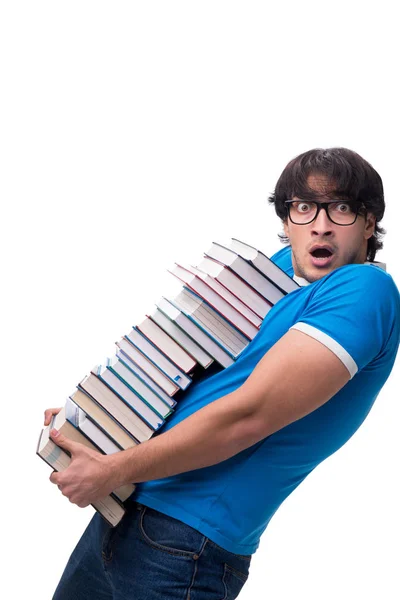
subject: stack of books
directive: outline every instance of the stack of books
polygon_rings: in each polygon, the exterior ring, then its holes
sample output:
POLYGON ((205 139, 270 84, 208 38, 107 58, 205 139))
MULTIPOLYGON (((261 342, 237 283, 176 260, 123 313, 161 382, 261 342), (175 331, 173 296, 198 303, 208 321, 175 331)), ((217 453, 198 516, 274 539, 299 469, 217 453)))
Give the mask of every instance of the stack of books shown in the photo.
MULTIPOLYGON (((156 309, 130 330, 116 344, 116 353, 103 364, 96 365, 67 400, 64 407, 41 432, 37 452, 54 470, 60 471, 66 469, 71 458, 49 438, 49 431, 54 427, 69 438, 97 451, 107 454, 124 450, 149 439, 160 429, 194 379, 214 363, 220 368, 229 367, 256 335, 266 314, 281 298, 298 287, 296 283, 260 251, 233 238, 227 247, 214 242, 197 267, 176 265, 169 271, 183 283, 181 291, 173 298, 162 297, 156 304, 156 309)), ((93 506, 114 527, 124 515, 123 501, 134 492, 134 484, 120 488, 93 506)))

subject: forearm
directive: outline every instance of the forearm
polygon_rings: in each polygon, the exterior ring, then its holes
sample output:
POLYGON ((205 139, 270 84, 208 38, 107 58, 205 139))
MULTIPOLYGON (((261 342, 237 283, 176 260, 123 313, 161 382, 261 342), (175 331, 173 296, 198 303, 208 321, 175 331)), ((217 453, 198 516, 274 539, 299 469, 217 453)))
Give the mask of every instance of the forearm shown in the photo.
POLYGON ((234 392, 214 402, 195 413, 168 431, 131 449, 110 456, 118 485, 122 485, 126 483, 147 481, 167 477, 180 473, 205 467, 224 461, 258 441, 255 424, 256 420, 254 413, 248 408, 238 392, 234 392))

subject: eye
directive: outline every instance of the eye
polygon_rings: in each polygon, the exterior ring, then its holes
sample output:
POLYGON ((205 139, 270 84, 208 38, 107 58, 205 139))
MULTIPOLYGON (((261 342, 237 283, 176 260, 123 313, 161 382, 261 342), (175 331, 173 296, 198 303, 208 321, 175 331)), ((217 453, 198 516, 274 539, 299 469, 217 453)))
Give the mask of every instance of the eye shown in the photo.
POLYGON ((295 202, 294 201, 293 206, 297 212, 306 213, 312 210, 312 204, 306 202, 302 202, 300 200, 299 202, 295 202))
POLYGON ((332 210, 339 213, 344 214, 352 212, 350 205, 348 203, 344 203, 342 202, 340 203, 335 203, 331 206, 331 210, 332 210))

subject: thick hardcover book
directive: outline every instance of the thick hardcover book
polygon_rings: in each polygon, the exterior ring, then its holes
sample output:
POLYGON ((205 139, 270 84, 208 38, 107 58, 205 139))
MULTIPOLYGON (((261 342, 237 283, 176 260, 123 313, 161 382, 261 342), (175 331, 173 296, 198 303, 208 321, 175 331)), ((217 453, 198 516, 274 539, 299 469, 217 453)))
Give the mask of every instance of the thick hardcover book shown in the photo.
POLYGON ((97 365, 89 375, 82 380, 79 385, 86 392, 110 415, 131 435, 140 443, 149 439, 155 431, 134 413, 132 409, 107 386, 97 375, 97 365))
POLYGON ((197 363, 187 352, 148 316, 137 326, 141 333, 145 336, 180 369, 186 373, 190 373, 196 367, 197 363))
MULTIPOLYGON (((259 329, 263 320, 240 299, 212 276, 204 272, 197 268, 190 265, 183 267, 201 279, 229 304, 259 329)), ((238 278, 235 279, 242 283, 238 278)), ((212 259, 208 259, 212 262, 212 259)), ((218 265, 220 263, 214 263, 218 265)))
POLYGON ((207 368, 213 363, 213 358, 206 353, 203 348, 192 339, 177 325, 168 317, 157 308, 155 312, 153 312, 150 318, 189 353, 203 368, 207 368))
MULTIPOLYGON (((170 406, 149 386, 132 370, 128 364, 129 360, 125 361, 117 356, 112 359, 108 359, 107 365, 109 370, 123 381, 126 386, 134 392, 138 398, 133 400, 138 412, 145 416, 149 410, 156 414, 159 420, 163 422, 165 418, 173 412, 170 406)), ((149 420, 153 420, 154 417, 150 414, 149 420)))
POLYGON ((255 248, 232 237, 230 245, 230 249, 234 251, 243 258, 248 261, 266 277, 271 281, 285 293, 289 293, 299 287, 297 283, 263 253, 255 248))
MULTIPOLYGON (((62 471, 68 468, 71 459, 67 453, 53 442, 49 436, 50 428, 45 426, 40 435, 36 453, 49 465, 56 471, 62 471)), ((120 521, 125 514, 125 510, 121 502, 117 500, 114 496, 110 495, 92 504, 93 507, 99 512, 109 525, 115 527, 120 521)))
MULTIPOLYGON (((154 431, 155 431, 164 423, 164 419, 134 390, 114 371, 107 365, 98 366, 96 374, 102 382, 106 384, 115 395, 119 398, 132 410, 135 415, 154 431)), ((110 365, 115 361, 108 360, 107 364, 110 365)), ((141 425, 138 421, 139 427, 141 425)))
POLYGON ((126 366, 144 383, 159 396, 166 405, 171 409, 176 405, 176 400, 170 396, 136 363, 121 349, 119 347, 116 352, 116 357, 126 366))
POLYGON ((183 390, 184 390, 191 384, 191 378, 179 368, 161 352, 157 349, 155 345, 140 332, 137 327, 134 327, 125 337, 142 352, 146 355, 148 359, 156 365, 160 370, 183 390))
POLYGON ((121 427, 116 419, 101 407, 101 405, 88 393, 84 390, 79 388, 71 395, 71 399, 100 427, 123 449, 127 449, 138 444, 138 442, 125 428, 121 427))
POLYGON ((205 257, 199 264, 197 268, 206 274, 214 278, 219 283, 225 287, 239 299, 261 319, 263 319, 272 307, 273 305, 257 292, 249 285, 239 277, 225 265, 211 258, 205 257))
POLYGON ((229 324, 225 318, 214 310, 203 300, 199 296, 185 287, 180 294, 174 298, 173 302, 180 308, 205 330, 212 335, 217 342, 235 359, 248 344, 249 340, 235 328, 229 324))
POLYGON ((199 326, 190 315, 185 313, 185 310, 176 304, 174 300, 170 300, 166 298, 162 298, 157 305, 160 310, 186 332, 194 340, 206 350, 221 366, 226 367, 230 366, 234 361, 232 356, 224 348, 211 333, 207 331, 204 327, 199 326))
POLYGON ((69 398, 67 398, 64 409, 66 418, 70 424, 95 445, 99 450, 105 454, 112 454, 120 450, 122 448, 108 435, 76 404, 69 398))
POLYGON ((136 347, 126 336, 116 343, 117 347, 133 362, 144 371, 145 371, 150 378, 170 396, 172 396, 180 390, 180 387, 168 377, 137 347, 136 347))
POLYGON ((201 278, 180 265, 176 265, 170 272, 185 284, 206 302, 249 339, 253 339, 259 330, 257 327, 211 287, 201 278))
POLYGON ((271 281, 259 272, 250 262, 243 258, 236 252, 220 244, 214 242, 211 247, 206 253, 206 255, 218 261, 228 267, 251 286, 269 302, 273 305, 286 295, 271 281))
MULTIPOLYGON (((92 450, 97 452, 101 452, 97 445, 94 443, 67 419, 66 414, 66 406, 56 415, 54 415, 48 429, 55 428, 72 441, 79 443, 92 450)), ((133 493, 135 486, 131 484, 124 485, 113 491, 116 497, 123 502, 133 493)), ((78 423, 79 416, 76 411, 82 410, 75 405, 76 422, 78 423)), ((115 449, 114 452, 119 451, 118 447, 114 445, 115 449)), ((70 411, 72 402, 70 400, 69 407, 70 411)))

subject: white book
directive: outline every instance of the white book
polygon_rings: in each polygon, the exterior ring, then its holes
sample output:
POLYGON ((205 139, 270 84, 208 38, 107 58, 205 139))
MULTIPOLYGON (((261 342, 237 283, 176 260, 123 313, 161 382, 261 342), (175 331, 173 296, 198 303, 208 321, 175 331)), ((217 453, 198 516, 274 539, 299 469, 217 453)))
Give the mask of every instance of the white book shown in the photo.
POLYGON ((162 329, 153 321, 147 316, 137 327, 152 343, 181 369, 186 373, 190 373, 196 366, 196 361, 182 348, 162 329))
POLYGON ((259 330, 257 327, 213 289, 200 277, 192 273, 188 270, 181 266, 176 264, 170 272, 183 282, 210 305, 214 310, 218 312, 235 327, 249 339, 253 339, 259 330))
POLYGON ((160 310, 156 308, 156 311, 151 315, 151 319, 156 323, 190 354, 202 367, 207 368, 212 364, 213 358, 206 353, 201 346, 188 336, 185 332, 160 310))
POLYGON ((206 253, 206 255, 220 262, 228 267, 251 286, 260 294, 273 305, 286 295, 269 280, 256 269, 247 261, 232 250, 218 243, 214 242, 210 248, 206 253))
POLYGON ((163 313, 181 328, 197 343, 202 347, 221 365, 226 368, 235 362, 231 356, 212 335, 200 327, 177 306, 170 300, 166 298, 162 298, 157 304, 158 309, 163 313))
POLYGON ((198 276, 221 296, 239 312, 258 328, 261 327, 262 319, 233 293, 210 275, 191 265, 184 267, 193 274, 198 276))
POLYGON ((181 308, 203 327, 207 328, 220 342, 235 359, 240 353, 249 343, 248 339, 233 327, 222 317, 212 309, 199 297, 192 293, 187 289, 183 289, 181 293, 174 298, 174 303, 181 308))
POLYGON ((216 279, 217 282, 224 286, 252 310, 262 319, 263 319, 272 307, 272 303, 270 303, 245 282, 241 279, 226 266, 213 259, 205 257, 197 267, 200 270, 216 279))
POLYGON ((234 238, 231 238, 230 248, 243 258, 249 261, 259 270, 282 290, 287 293, 299 288, 299 285, 269 258, 264 253, 249 245, 234 238))

